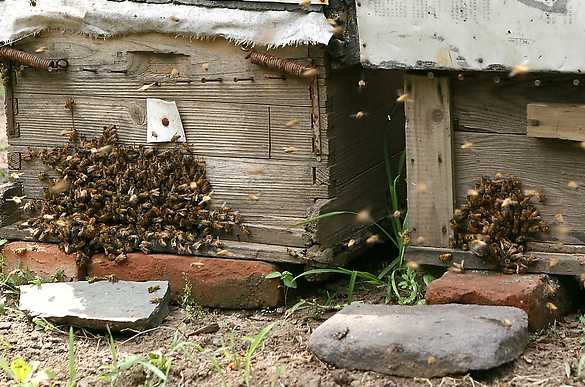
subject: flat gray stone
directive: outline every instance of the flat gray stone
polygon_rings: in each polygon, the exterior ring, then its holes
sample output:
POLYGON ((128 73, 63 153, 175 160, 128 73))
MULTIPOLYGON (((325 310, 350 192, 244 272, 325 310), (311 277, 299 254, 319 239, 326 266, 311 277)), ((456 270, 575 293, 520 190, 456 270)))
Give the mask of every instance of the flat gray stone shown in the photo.
POLYGON ((153 281, 143 282, 121 281, 116 282, 102 281, 90 283, 86 281, 64 283, 48 283, 40 285, 25 285, 20 287, 20 296, 19 309, 33 317, 41 317, 54 324, 61 324, 100 330, 105 330, 108 325, 113 332, 125 329, 144 330, 158 326, 168 314, 168 307, 170 296, 169 285, 167 281, 153 281))
POLYGON ((407 306, 391 305, 375 305, 355 303, 346 307, 316 329, 310 339, 310 348, 317 357, 338 367, 353 369, 370 370, 392 375, 411 377, 434 377, 492 368, 516 359, 524 350, 528 342, 528 322, 526 313, 519 308, 499 306, 463 305, 455 304, 407 306))

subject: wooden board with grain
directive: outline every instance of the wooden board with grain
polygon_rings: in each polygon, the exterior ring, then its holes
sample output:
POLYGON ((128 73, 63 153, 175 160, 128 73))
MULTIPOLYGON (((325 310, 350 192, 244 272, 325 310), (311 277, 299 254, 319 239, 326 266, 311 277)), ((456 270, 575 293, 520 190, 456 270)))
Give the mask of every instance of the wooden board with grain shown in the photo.
MULTIPOLYGON (((486 262, 469 251, 454 250, 446 248, 426 247, 418 246, 408 248, 406 255, 406 260, 420 265, 441 266, 445 267, 449 266, 454 262, 459 264, 463 263, 464 268, 468 270, 496 270, 496 266, 486 262), (451 259, 449 263, 442 262, 438 257, 443 254, 451 254, 451 259)), ((546 252, 531 251, 528 252, 538 260, 527 268, 527 273, 546 273, 560 275, 573 275, 578 276, 585 273, 585 254, 579 254, 553 253, 546 252)))
POLYGON ((469 74, 461 81, 454 77, 452 83, 453 114, 456 124, 455 130, 502 133, 527 134, 527 121, 526 108, 528 103, 559 103, 582 104, 585 99, 585 78, 581 75, 551 74, 527 74, 511 78, 505 73, 486 74, 478 73, 469 74))
POLYGON ((450 231, 449 222, 453 213, 453 195, 452 124, 449 82, 448 78, 431 78, 419 75, 407 75, 405 79, 405 90, 408 96, 406 104, 406 145, 407 149, 406 160, 407 169, 408 213, 412 230, 412 239, 414 244, 423 244, 441 247, 448 246, 450 231))
MULTIPOLYGON (((316 160, 311 145, 312 132, 310 107, 283 107, 266 105, 213 102, 190 102, 179 99, 176 100, 188 141, 196 153, 204 156, 265 158, 277 159, 316 160), (287 127, 288 122, 293 122, 292 127, 287 127)), ((104 125, 116 125, 119 129, 120 140, 125 143, 146 144, 146 100, 141 98, 72 97, 75 102, 73 114, 64 107, 67 96, 57 95, 17 94, 18 112, 15 119, 21 129, 20 137, 10 139, 10 145, 62 145, 67 140, 59 134, 65 129, 74 128, 88 138, 99 136, 104 125)))
POLYGON ((558 139, 576 141, 585 141, 585 105, 554 103, 545 104, 543 103, 532 103, 527 105, 527 133, 528 137, 542 138, 547 139, 558 139))
POLYGON ((524 189, 542 191, 547 199, 544 204, 536 204, 546 222, 552 225, 562 226, 561 230, 567 230, 541 236, 545 240, 560 239, 570 243, 585 243, 585 206, 581 205, 585 188, 585 152, 578 143, 556 140, 544 140, 520 135, 485 133, 455 132, 455 159, 456 183, 455 192, 457 207, 464 203, 467 191, 475 186, 481 176, 492 176, 499 173, 516 176, 521 179, 524 189), (560 224, 554 217, 558 214, 562 214, 564 223, 560 224), (467 144, 464 150, 463 144, 467 144))
MULTIPOLYGON (((157 34, 149 34, 104 40, 94 40, 73 34, 44 33, 37 39, 21 44, 19 48, 33 53, 40 45, 48 49, 41 56, 67 58, 70 64, 68 71, 49 75, 25 69, 17 79, 16 93, 35 94, 56 94, 94 97, 135 98, 138 94, 145 98, 182 99, 186 101, 212 101, 267 104, 286 106, 312 106, 308 79, 287 76, 283 80, 282 75, 249 62, 240 48, 224 40, 203 41, 178 38, 157 34), (144 85, 153 85, 145 90, 139 91, 144 85)), ((307 47, 281 49, 270 52, 276 55, 306 63, 309 59, 307 47)))

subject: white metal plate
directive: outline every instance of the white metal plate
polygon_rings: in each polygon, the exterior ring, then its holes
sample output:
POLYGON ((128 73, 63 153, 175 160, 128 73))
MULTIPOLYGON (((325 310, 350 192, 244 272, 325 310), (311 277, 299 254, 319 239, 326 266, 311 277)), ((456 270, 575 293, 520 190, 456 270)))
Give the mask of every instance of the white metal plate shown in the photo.
POLYGON ((177 142, 185 142, 186 139, 181 119, 175 102, 170 102, 159 99, 152 99, 150 97, 147 101, 147 143, 153 143, 170 142, 174 135, 178 135, 177 142))
POLYGON ((525 63, 533 71, 549 71, 580 72, 585 70, 585 51, 581 45, 585 38, 585 1, 579 0, 358 0, 357 12, 361 51, 361 61, 366 67, 387 68, 494 70, 501 70, 525 63))

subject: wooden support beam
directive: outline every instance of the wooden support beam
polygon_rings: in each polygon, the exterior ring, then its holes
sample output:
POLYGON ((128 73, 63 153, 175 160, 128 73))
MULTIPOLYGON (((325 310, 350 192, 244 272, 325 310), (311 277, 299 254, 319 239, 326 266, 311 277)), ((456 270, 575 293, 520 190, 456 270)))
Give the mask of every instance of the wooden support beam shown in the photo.
MULTIPOLYGON (((440 266, 447 267, 453 262, 460 263, 463 261, 465 269, 486 270, 496 270, 496 266, 486 262, 469 251, 464 251, 445 248, 423 247, 411 247, 407 250, 406 257, 407 261, 415 262, 420 265, 440 266), (444 262, 439 259, 439 256, 448 253, 452 254, 451 262, 444 262)), ((530 251, 529 254, 537 258, 536 262, 528 267, 527 273, 544 273, 560 275, 573 275, 577 276, 585 273, 585 254, 578 254, 556 253, 530 251)))
POLYGON ((532 103, 527 105, 527 137, 558 139, 578 141, 585 141, 585 105, 554 103, 532 103))
POLYGON ((433 78, 417 75, 406 75, 405 80, 405 89, 408 96, 406 104, 406 139, 408 194, 408 210, 412 231, 413 244, 420 244, 447 247, 451 232, 449 222, 452 216, 454 204, 453 181, 452 136, 453 131, 450 101, 449 78, 433 78))

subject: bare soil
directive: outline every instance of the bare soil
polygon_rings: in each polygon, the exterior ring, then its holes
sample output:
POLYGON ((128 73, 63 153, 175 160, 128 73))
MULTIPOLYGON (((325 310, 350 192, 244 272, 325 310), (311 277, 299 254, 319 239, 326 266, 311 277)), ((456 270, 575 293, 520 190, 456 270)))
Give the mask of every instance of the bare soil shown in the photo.
MULTIPOLYGON (((316 359, 308 350, 308 341, 312 331, 335 312, 344 300, 341 291, 337 297, 316 299, 317 304, 306 303, 293 312, 291 308, 285 309, 253 311, 227 311, 197 308, 189 313, 175 305, 162 326, 143 333, 128 332, 115 335, 120 360, 134 354, 146 356, 150 351, 160 351, 171 360, 168 386, 245 386, 246 373, 243 355, 248 347, 247 337, 253 337, 263 328, 274 322, 276 324, 256 351, 251 361, 250 386, 530 386, 584 385, 574 376, 581 349, 580 339, 583 333, 575 315, 570 316, 545 331, 532 335, 528 348, 522 357, 514 362, 490 371, 435 379, 409 379, 386 376, 370 372, 336 369, 316 359), (195 333, 199 328, 219 324, 219 331, 208 333, 195 333), (173 341, 182 348, 172 351, 173 341)), ((20 355, 29 361, 40 361, 40 368, 52 369, 57 374, 57 380, 65 385, 67 378, 68 360, 67 327, 61 327, 61 331, 43 331, 14 307, 7 307, 4 315, 0 317, 0 346, 8 360, 20 355)), ((76 350, 77 373, 81 386, 108 385, 99 379, 101 374, 107 372, 112 358, 106 335, 99 333, 76 330, 76 350)), ((125 372, 117 386, 136 386, 147 385, 146 373, 138 366, 125 372)), ((379 302, 379 296, 367 289, 361 289, 355 299, 370 302, 379 302)), ((9 382, 3 375, 0 384, 5 385, 9 382)))

